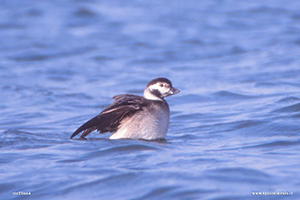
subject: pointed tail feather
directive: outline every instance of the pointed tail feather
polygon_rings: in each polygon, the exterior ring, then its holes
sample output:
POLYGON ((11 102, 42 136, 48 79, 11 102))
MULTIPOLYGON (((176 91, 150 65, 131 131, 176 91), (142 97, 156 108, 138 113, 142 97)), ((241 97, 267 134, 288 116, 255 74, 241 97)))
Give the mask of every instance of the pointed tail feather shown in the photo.
POLYGON ((97 116, 93 118, 85 123, 81 126, 74 132, 70 138, 71 139, 77 135, 81 132, 84 131, 82 135, 81 134, 81 138, 82 138, 86 136, 90 133, 96 129, 97 123, 99 123, 99 117, 97 116))

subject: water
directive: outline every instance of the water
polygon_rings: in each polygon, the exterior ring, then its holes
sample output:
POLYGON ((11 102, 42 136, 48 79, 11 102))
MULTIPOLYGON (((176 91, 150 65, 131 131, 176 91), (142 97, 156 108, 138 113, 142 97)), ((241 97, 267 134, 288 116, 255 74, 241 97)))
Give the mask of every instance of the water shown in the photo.
POLYGON ((29 196, 15 196, 13 192, 31 192, 30 199, 221 199, 300 199, 300 135, 300 50, 300 26, 299 1, 269 0, 237 1, 217 0, 195 1, 106 1, 90 0, 42 1, 2 0, 0 4, 0 137, 0 193, 1 199, 27 199, 29 196), (118 94, 128 93, 141 95, 147 81, 160 76, 169 78, 182 92, 178 95, 167 98, 171 109, 171 124, 165 141, 153 142, 134 140, 108 140, 109 134, 91 133, 86 141, 68 139, 73 131, 112 102, 111 97, 118 94), (289 192, 294 195, 253 196, 251 192, 289 192))

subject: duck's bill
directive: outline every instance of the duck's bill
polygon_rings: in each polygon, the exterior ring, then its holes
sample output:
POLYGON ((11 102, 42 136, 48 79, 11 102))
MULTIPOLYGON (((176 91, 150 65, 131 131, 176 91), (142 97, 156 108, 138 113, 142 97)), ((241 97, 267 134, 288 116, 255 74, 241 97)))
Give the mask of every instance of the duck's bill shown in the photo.
POLYGON ((179 90, 175 88, 173 86, 169 92, 169 95, 173 95, 181 92, 179 91, 181 90, 179 90))

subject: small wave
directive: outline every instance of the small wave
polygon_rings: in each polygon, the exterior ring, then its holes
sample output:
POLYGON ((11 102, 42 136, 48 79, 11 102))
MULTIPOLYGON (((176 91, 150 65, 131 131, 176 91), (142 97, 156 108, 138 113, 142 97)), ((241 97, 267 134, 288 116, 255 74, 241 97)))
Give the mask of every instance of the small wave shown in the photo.
POLYGON ((271 147, 272 149, 276 147, 276 148, 283 147, 287 147, 295 145, 300 145, 300 140, 293 141, 289 140, 280 140, 276 141, 268 142, 261 144, 257 144, 244 147, 242 148, 262 148, 269 147, 267 148, 271 147))
POLYGON ((280 112, 284 113, 295 112, 299 112, 300 110, 300 103, 299 103, 292 105, 288 106, 278 109, 277 109, 272 112, 280 112))
POLYGON ((217 92, 212 94, 212 97, 217 100, 240 100, 247 99, 256 98, 256 96, 252 96, 238 93, 224 90, 217 92))
POLYGON ((125 145, 115 146, 98 150, 93 151, 91 152, 85 153, 73 159, 69 159, 63 160, 58 161, 58 162, 67 163, 75 162, 79 162, 96 158, 113 154, 121 155, 122 154, 128 154, 136 152, 159 150, 161 149, 159 148, 154 146, 143 144, 129 144, 125 145))
POLYGON ((294 87, 299 88, 300 86, 300 84, 296 83, 284 82, 259 82, 255 84, 255 87, 260 88, 270 88, 285 87, 283 88, 290 87, 294 87))
POLYGON ((58 143, 54 141, 56 139, 52 138, 48 138, 48 136, 47 135, 31 133, 31 132, 22 131, 15 129, 11 129, 4 131, 1 135, 0 148, 11 149, 22 149, 20 150, 30 149, 43 148, 52 146, 58 143))
POLYGON ((177 104, 175 105, 180 104, 187 104, 192 103, 207 102, 212 101, 210 100, 214 99, 208 96, 199 95, 195 94, 191 94, 187 95, 181 95, 177 97, 178 98, 171 100, 177 104))
POLYGON ((24 158, 23 157, 23 155, 16 153, 1 153, 0 164, 12 163, 13 162, 16 160, 24 158))
POLYGON ((140 197, 136 198, 137 199, 202 199, 199 197, 203 197, 209 195, 207 194, 212 194, 217 192, 217 190, 215 189, 203 189, 187 188, 183 188, 179 186, 160 186, 162 187, 157 186, 157 187, 151 190, 151 191, 144 195, 140 197))
POLYGON ((214 123, 206 125, 197 126, 195 127, 189 128, 189 131, 196 131, 200 129, 205 130, 203 129, 207 130, 207 131, 212 129, 215 132, 231 131, 235 131, 240 129, 249 128, 254 128, 264 123, 267 123, 267 121, 263 120, 239 120, 241 121, 237 121, 222 123, 214 123), (217 131, 215 130, 216 128, 217 130, 217 131))
POLYGON ((177 188, 178 190, 178 187, 174 186, 168 186, 166 187, 162 187, 153 189, 148 193, 139 198, 140 199, 149 199, 154 198, 167 199, 166 197, 173 193, 177 188), (166 198, 163 198, 164 197, 166 198))
POLYGON ((17 187, 13 184, 5 183, 2 184, 0 184, 0 194, 3 193, 8 192, 6 191, 11 191, 17 187))
POLYGON ((246 182, 250 183, 261 184, 265 184, 269 182, 271 182, 271 176, 266 173, 262 172, 262 171, 249 168, 241 167, 238 167, 234 168, 224 168, 211 170, 207 170, 203 173, 207 174, 205 176, 209 177, 210 179, 214 179, 219 181, 228 182, 241 182, 246 183, 246 182))
POLYGON ((191 114, 183 114, 176 116, 175 116, 172 118, 178 120, 182 121, 180 120, 189 121, 195 121, 193 120, 198 119, 196 120, 207 117, 207 115, 198 113, 195 113, 191 114))
POLYGON ((275 83, 267 82, 259 82, 255 84, 255 87, 260 88, 269 88, 276 87, 276 84, 275 83))
MULTIPOLYGON (((85 191, 86 193, 86 190, 91 191, 92 188, 95 191, 93 196, 101 196, 108 195, 105 191, 106 188, 108 192, 111 191, 111 187, 113 186, 117 188, 126 188, 126 184, 127 186, 129 181, 130 185, 132 181, 136 180, 136 174, 132 173, 126 173, 124 174, 110 175, 109 177, 105 176, 101 178, 99 178, 95 180, 90 180, 82 182, 77 183, 75 186, 73 185, 62 190, 60 194, 61 195, 67 194, 73 191, 85 191), (98 189, 101 188, 100 190, 98 189)), ((110 194, 109 196, 111 197, 116 194, 110 194)), ((81 193, 84 194, 84 193, 85 192, 81 193)))
POLYGON ((240 121, 236 123, 235 124, 235 129, 240 129, 244 128, 253 127, 259 125, 260 125, 266 122, 267 121, 252 120, 242 120, 244 121, 240 121))
POLYGON ((45 52, 41 53, 39 52, 35 52, 25 53, 8 57, 10 59, 14 61, 23 62, 33 62, 50 60, 56 58, 68 57, 73 56, 79 55, 93 51, 95 49, 92 47, 86 47, 82 48, 73 50, 59 52, 57 53, 45 52))
POLYGON ((147 151, 156 150, 160 149, 149 145, 141 144, 129 144, 127 145, 118 146, 110 147, 105 149, 99 150, 83 155, 83 157, 88 157, 92 158, 93 157, 97 157, 104 154, 111 154, 118 153, 116 154, 125 153, 139 151, 147 151))
POLYGON ((300 100, 300 98, 291 96, 289 97, 285 97, 277 101, 277 103, 292 103, 299 102, 300 100))
POLYGON ((39 54, 35 54, 37 55, 30 55, 22 56, 18 56, 10 57, 10 59, 20 62, 28 62, 43 61, 47 60, 51 58, 51 55, 49 55, 43 54, 45 55, 39 54))
POLYGON ((45 114, 38 112, 33 112, 31 113, 20 113, 15 115, 15 117, 19 119, 21 118, 28 119, 32 119, 45 117, 45 114))
POLYGON ((93 10, 90 9, 85 7, 82 7, 80 8, 73 13, 74 18, 75 17, 86 18, 92 18, 96 16, 97 16, 97 12, 96 14, 93 10))
POLYGON ((266 141, 258 142, 260 143, 255 142, 251 144, 241 144, 235 147, 231 148, 222 148, 216 151, 232 150, 249 149, 261 149, 261 148, 265 150, 271 149, 272 151, 275 149, 277 149, 289 147, 296 146, 300 145, 300 140, 278 140, 274 141, 266 141))
POLYGON ((55 95, 55 97, 64 99, 68 98, 73 99, 92 99, 94 98, 84 93, 65 93, 67 94, 63 94, 55 95))

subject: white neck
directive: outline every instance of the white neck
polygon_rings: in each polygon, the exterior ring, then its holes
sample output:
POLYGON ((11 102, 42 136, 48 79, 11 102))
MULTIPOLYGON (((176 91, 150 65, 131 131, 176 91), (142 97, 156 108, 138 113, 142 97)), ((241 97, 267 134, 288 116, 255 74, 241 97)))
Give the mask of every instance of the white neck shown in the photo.
POLYGON ((157 100, 162 101, 164 100, 156 96, 147 88, 144 90, 144 96, 146 99, 153 100, 157 100))

